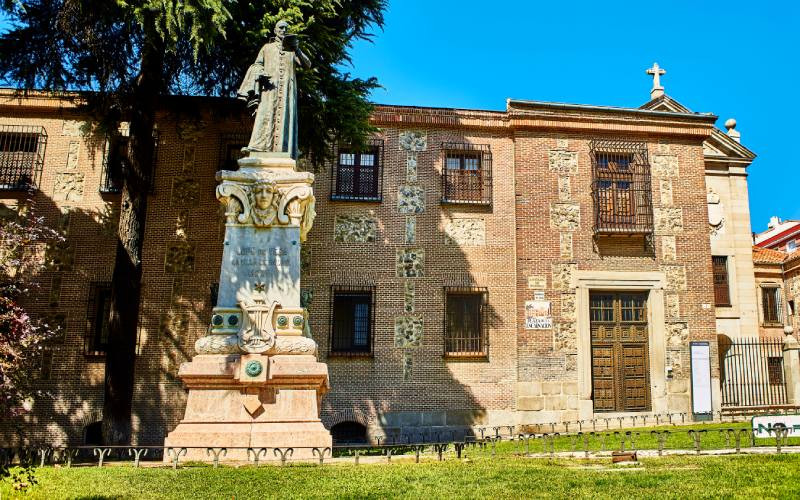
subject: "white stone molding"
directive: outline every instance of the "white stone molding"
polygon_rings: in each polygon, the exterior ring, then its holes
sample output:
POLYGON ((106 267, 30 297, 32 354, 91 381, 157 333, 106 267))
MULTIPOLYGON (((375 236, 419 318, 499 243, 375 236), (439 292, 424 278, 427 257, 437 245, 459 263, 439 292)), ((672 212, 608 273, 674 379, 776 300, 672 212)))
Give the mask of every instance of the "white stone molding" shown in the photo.
POLYGON ((589 304, 591 290, 648 291, 648 321, 651 409, 652 413, 663 413, 668 410, 666 376, 665 370, 666 362, 664 290, 666 285, 666 275, 662 272, 627 272, 578 270, 573 274, 573 284, 576 288, 576 307, 578 342, 578 373, 579 413, 581 419, 591 419, 594 415, 592 395, 592 381, 591 336, 589 304))

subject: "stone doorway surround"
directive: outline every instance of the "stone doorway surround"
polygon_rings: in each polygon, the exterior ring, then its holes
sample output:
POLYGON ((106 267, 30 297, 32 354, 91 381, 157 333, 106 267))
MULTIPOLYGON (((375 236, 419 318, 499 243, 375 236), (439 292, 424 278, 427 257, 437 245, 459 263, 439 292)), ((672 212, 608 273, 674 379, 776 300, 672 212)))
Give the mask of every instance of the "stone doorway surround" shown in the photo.
POLYGON ((647 304, 651 401, 651 411, 630 413, 631 414, 655 414, 667 412, 667 391, 665 369, 665 320, 664 299, 665 273, 657 271, 636 272, 620 271, 600 271, 580 270, 575 273, 573 285, 576 289, 576 300, 578 347, 577 363, 578 367, 578 382, 579 414, 581 419, 591 419, 600 415, 607 416, 621 416, 629 413, 607 413, 595 414, 592 396, 592 371, 590 317, 589 307, 591 291, 648 291, 647 304))

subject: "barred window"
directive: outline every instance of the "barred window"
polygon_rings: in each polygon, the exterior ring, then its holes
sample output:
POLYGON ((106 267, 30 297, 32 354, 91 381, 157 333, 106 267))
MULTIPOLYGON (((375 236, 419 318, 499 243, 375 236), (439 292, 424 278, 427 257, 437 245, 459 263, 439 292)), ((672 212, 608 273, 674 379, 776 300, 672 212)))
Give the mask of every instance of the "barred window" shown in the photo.
POLYGON ((357 150, 347 147, 339 147, 336 153, 336 165, 332 174, 331 200, 374 201, 382 201, 382 159, 383 141, 374 139, 369 141, 366 147, 361 150, 357 150))
POLYGON ((488 352, 487 337, 486 306, 488 302, 488 291, 483 288, 455 288, 447 287, 445 291, 445 356, 486 356, 488 352))
POLYGON ((650 167, 645 143, 604 140, 595 140, 590 144, 593 169, 592 192, 595 208, 595 217, 594 230, 595 234, 653 234, 653 218, 650 167))
POLYGON ((780 311, 780 288, 776 286, 762 286, 762 302, 763 324, 768 325, 774 325, 778 326, 782 325, 782 319, 780 311))
POLYGON ((374 287, 347 287, 334 285, 331 290, 330 355, 370 355, 372 351, 372 334, 374 323, 374 287))
POLYGON ((715 305, 719 307, 725 307, 731 305, 729 289, 729 281, 726 256, 713 256, 712 261, 714 288, 715 300, 715 305))
POLYGON ((768 365, 768 377, 769 385, 784 385, 783 366, 783 358, 779 356, 773 357, 767 357, 768 365))
POLYGON ((222 170, 235 171, 239 169, 238 160, 244 156, 242 149, 248 145, 249 139, 249 133, 240 132, 236 133, 221 134, 220 139, 220 146, 218 166, 217 171, 222 170))
POLYGON ((37 187, 41 176, 47 137, 45 130, 42 126, 30 126, 0 125, 0 190, 25 190, 37 187))
POLYGON ((122 189, 124 165, 127 160, 128 140, 128 136, 116 135, 106 137, 103 166, 101 175, 100 192, 109 194, 116 193, 120 193, 122 189))
MULTIPOLYGON (((121 193, 123 185, 123 179, 127 167, 130 138, 126 131, 125 133, 117 133, 108 136, 105 141, 103 163, 99 191, 103 194, 116 194, 121 193)), ((145 175, 148 182, 148 193, 153 194, 154 192, 153 172, 157 163, 159 139, 159 135, 158 131, 155 127, 152 134, 153 146, 152 164, 148 167, 152 170, 145 175)))
POLYGON ((90 355, 96 355, 103 354, 107 351, 109 336, 109 323, 111 303, 111 284, 108 282, 91 282, 89 289, 89 293, 87 302, 86 331, 84 342, 84 353, 90 355))
POLYGON ((490 146, 481 144, 451 143, 443 143, 442 196, 442 203, 491 204, 492 198, 492 181, 491 170, 492 158, 490 146))

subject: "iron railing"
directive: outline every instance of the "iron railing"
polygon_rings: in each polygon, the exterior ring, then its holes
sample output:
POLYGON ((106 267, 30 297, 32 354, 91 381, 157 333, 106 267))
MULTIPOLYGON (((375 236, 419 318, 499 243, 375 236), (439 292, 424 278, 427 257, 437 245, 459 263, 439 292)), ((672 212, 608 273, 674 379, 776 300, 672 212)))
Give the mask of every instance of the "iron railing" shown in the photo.
POLYGON ((335 160, 331 174, 330 199, 336 201, 357 201, 378 202, 382 201, 384 150, 384 141, 380 139, 370 139, 363 150, 359 151, 345 146, 337 146, 334 152, 335 160))
POLYGON ((746 339, 733 341, 721 335, 718 343, 720 362, 720 369, 722 396, 722 407, 742 407, 777 406, 787 404, 787 396, 783 365, 783 341, 779 338, 746 339))
POLYGON ((41 126, 13 125, 0 125, 0 190, 20 191, 37 188, 41 178, 47 139, 46 130, 41 126))
POLYGON ((642 142, 635 142, 611 140, 592 140, 590 144, 590 156, 592 163, 592 195, 594 203, 595 213, 593 230, 595 235, 636 234, 652 236, 653 230, 653 216, 650 168, 646 144, 642 142))
POLYGON ((442 143, 443 162, 442 167, 442 203, 463 204, 492 205, 492 157, 490 145, 486 144, 452 143, 442 143))

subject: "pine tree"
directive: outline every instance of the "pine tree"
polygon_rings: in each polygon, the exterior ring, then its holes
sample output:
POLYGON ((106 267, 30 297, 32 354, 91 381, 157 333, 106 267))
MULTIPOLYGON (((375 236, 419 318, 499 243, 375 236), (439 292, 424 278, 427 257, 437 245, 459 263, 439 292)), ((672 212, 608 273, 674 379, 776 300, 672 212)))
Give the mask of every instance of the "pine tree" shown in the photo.
POLYGON ((55 91, 79 91, 82 107, 107 131, 123 120, 129 121, 129 144, 123 177, 118 241, 112 280, 109 346, 107 354, 103 419, 104 440, 110 445, 130 442, 137 326, 141 289, 143 236, 149 186, 152 177, 155 116, 163 95, 178 94, 230 96, 278 19, 288 19, 313 67, 299 74, 300 150, 316 166, 326 159, 332 140, 361 144, 370 128, 368 94, 378 82, 351 78, 339 68, 349 62, 348 52, 355 40, 370 38, 370 29, 382 27, 386 0, 275 0, 260 2, 225 0, 3 0, 2 5, 12 24, 0 37, 0 78, 22 89, 41 89, 55 91), (302 120, 303 116, 314 116, 314 120, 302 120))

